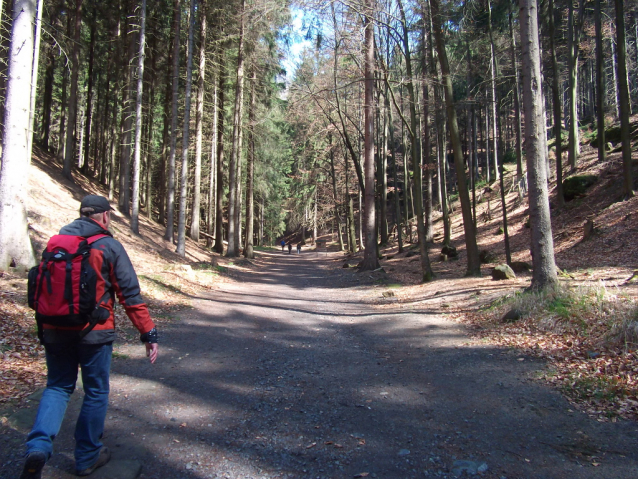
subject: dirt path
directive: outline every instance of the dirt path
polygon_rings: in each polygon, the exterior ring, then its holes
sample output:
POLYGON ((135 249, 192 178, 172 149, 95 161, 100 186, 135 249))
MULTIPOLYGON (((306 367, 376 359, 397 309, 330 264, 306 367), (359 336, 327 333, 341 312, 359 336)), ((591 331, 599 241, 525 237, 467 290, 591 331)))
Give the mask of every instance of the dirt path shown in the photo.
MULTIPOLYGON (((113 360, 111 400, 104 441, 113 451, 114 463, 93 477, 124 479, 115 467, 134 469, 141 464, 143 478, 340 478, 363 477, 392 478, 451 477, 464 474, 461 466, 488 478, 635 478, 638 470, 638 425, 629 422, 599 423, 574 410, 562 397, 531 378, 543 364, 507 350, 469 346, 461 326, 426 311, 427 304, 420 303, 417 308, 376 309, 369 303, 386 289, 367 284, 374 280, 366 273, 330 269, 323 253, 287 254, 270 254, 270 266, 259 272, 243 273, 240 282, 224 285, 206 297, 194 298, 194 309, 162 332, 161 357, 153 367, 146 362, 141 345, 118 348, 130 358, 113 360)), ((67 420, 43 478, 68 478, 72 463, 72 422, 67 420)), ((17 477, 20 436, 13 430, 0 445, 11 448, 13 462, 3 467, 3 477, 17 477)))

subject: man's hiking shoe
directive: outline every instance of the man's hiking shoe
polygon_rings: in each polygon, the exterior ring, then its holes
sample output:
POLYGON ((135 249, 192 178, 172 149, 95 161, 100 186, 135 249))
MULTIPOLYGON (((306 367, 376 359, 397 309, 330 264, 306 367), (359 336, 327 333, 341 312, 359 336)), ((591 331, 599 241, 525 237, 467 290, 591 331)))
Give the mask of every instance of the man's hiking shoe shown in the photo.
POLYGON ((97 469, 103 466, 108 463, 111 457, 111 454, 108 447, 103 446, 97 459, 96 463, 92 466, 83 470, 76 470, 76 476, 87 476, 93 473, 97 469))
POLYGON ((27 455, 22 473, 19 479, 40 479, 42 470, 46 462, 47 458, 45 453, 41 451, 33 451, 27 455))

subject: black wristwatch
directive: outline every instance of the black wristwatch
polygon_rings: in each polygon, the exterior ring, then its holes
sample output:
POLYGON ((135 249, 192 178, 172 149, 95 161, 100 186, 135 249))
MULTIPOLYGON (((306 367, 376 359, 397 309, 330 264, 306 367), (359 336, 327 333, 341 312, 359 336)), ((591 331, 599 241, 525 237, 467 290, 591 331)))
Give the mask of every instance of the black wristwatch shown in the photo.
POLYGON ((158 333, 156 328, 154 327, 149 331, 145 333, 140 335, 140 341, 144 343, 158 343, 158 333))

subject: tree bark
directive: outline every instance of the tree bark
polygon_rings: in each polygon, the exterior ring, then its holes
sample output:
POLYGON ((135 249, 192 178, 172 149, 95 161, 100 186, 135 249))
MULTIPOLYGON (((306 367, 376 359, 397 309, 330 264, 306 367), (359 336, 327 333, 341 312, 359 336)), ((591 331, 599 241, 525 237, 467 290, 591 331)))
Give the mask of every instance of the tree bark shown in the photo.
POLYGON ((365 0, 365 7, 365 88, 364 117, 364 160, 365 182, 365 217, 364 221, 365 237, 365 245, 364 258, 360 270, 376 270, 379 266, 377 254, 377 240, 375 220, 374 169, 374 43, 373 0, 365 0))
POLYGON ((349 181, 348 162, 347 155, 344 155, 344 161, 345 165, 344 169, 345 173, 345 200, 347 207, 347 212, 346 216, 347 222, 347 230, 348 246, 349 252, 353 253, 357 252, 356 234, 355 230, 353 200, 349 188, 349 181))
POLYGON ((605 118, 605 95, 606 97, 605 85, 603 51, 601 8, 600 4, 601 0, 595 0, 595 20, 596 42, 596 91, 597 105, 598 159, 603 164, 606 160, 605 118))
POLYGON ((549 30, 551 57, 553 73, 552 86, 552 96, 554 123, 554 133, 556 140, 555 146, 556 162, 556 172, 557 176, 556 183, 556 200, 560 207, 564 206, 563 186, 562 183, 563 179, 562 156, 562 119, 560 91, 559 83, 560 71, 559 71, 554 39, 555 33, 555 21, 554 0, 549 0, 549 30))
POLYGON ((342 222, 339 210, 338 189, 337 191, 336 173, 334 155, 334 148, 332 142, 332 134, 328 132, 328 138, 329 152, 332 182, 333 192, 333 197, 335 205, 335 216, 337 220, 338 236, 340 251, 343 251, 344 249, 343 237, 341 231, 341 226, 342 222))
POLYGON ((91 21, 91 28, 89 48, 88 68, 87 77, 86 110, 86 116, 84 134, 84 144, 80 146, 84 149, 84 161, 81 168, 82 173, 86 176, 89 171, 90 149, 90 140, 92 121, 92 116, 93 110, 92 106, 93 100, 94 68, 95 46, 95 40, 97 28, 97 23, 96 19, 97 15, 97 8, 93 5, 93 15, 91 21))
POLYGON ((44 150, 48 151, 49 147, 51 124, 51 117, 53 101, 53 90, 55 75, 56 60, 55 53, 55 44, 49 46, 48 51, 47 64, 45 72, 45 76, 43 98, 43 104, 42 109, 43 111, 41 129, 42 133, 42 145, 44 150))
POLYGON ((120 164, 119 173, 119 187, 118 209, 126 216, 130 216, 130 204, 131 194, 130 189, 131 177, 131 152, 133 121, 132 107, 133 87, 132 89, 134 71, 133 62, 135 55, 135 38, 133 34, 133 30, 134 26, 131 22, 132 17, 128 17, 126 39, 128 46, 128 51, 125 59, 126 63, 124 74, 124 82, 123 103, 120 164))
POLYGON ((196 111, 196 140, 195 163, 195 170, 193 188, 193 198, 190 236, 195 242, 199 242, 201 214, 200 216, 201 192, 202 136, 204 105, 204 90, 206 59, 206 35, 207 31, 206 14, 206 0, 200 0, 200 14, 201 18, 200 41, 200 53, 198 77, 198 87, 196 111))
POLYGON ((133 233, 139 235, 139 215, 140 193, 140 171, 141 159, 142 119, 143 85, 145 50, 146 22, 146 0, 141 0, 140 18, 140 34, 138 56, 137 79, 137 91, 136 106, 135 129, 134 162, 133 169, 132 213, 130 227, 133 233))
POLYGON ((540 68, 540 54, 537 17, 537 0, 519 0, 520 10, 519 18, 521 27, 523 75, 523 101, 525 117, 525 144, 529 190, 529 201, 531 232, 531 251, 533 267, 532 289, 544 289, 557 283, 548 193, 546 161, 544 157, 547 153, 545 127, 542 104, 542 84, 540 68))
POLYGON ((194 32, 195 16, 197 0, 190 0, 190 11, 188 37, 187 74, 185 89, 185 100, 184 123, 182 137, 182 162, 181 173, 180 196, 180 204, 178 224, 178 234, 176 252, 180 256, 185 257, 185 237, 187 198, 188 164, 188 158, 190 123, 191 94, 192 86, 192 62, 194 42, 194 32))
POLYGON ((471 206, 465 174, 465 167, 462 154, 461 143, 454 104, 453 89, 441 26, 441 22, 439 6, 439 0, 431 0, 432 18, 443 81, 446 102, 446 106, 455 166, 457 176, 459 195, 461 205, 467 253, 468 257, 467 276, 480 276, 480 261, 476 238, 476 234, 472 218, 471 206))
POLYGON ((398 179, 397 156, 395 142, 395 135, 393 119, 392 107, 390 103, 389 92, 390 87, 386 81, 385 91, 387 91, 384 96, 385 100, 385 106, 388 118, 389 138, 390 155, 392 159, 393 181, 393 195, 395 211, 395 224, 397 232, 398 251, 399 253, 403 252, 403 243, 402 220, 400 204, 399 186, 398 179))
POLYGON ((497 105, 498 101, 496 89, 496 79, 498 75, 498 66, 495 53, 495 48, 492 27, 492 23, 491 2, 488 0, 488 30, 490 42, 490 59, 491 73, 490 77, 491 99, 492 125, 492 133, 493 137, 492 142, 493 156, 493 160, 495 175, 495 180, 500 177, 498 165, 499 166, 497 136, 498 135, 497 128, 498 117, 497 114, 497 105))
POLYGON ((401 21, 403 33, 402 38, 403 47, 406 64, 407 82, 407 87, 409 99, 410 123, 411 144, 414 181, 414 188, 415 212, 417 224, 417 231, 421 262, 422 274, 422 282, 428 282, 432 280, 434 276, 430 264, 428 252, 426 234, 423 215, 423 191, 422 182, 421 151, 418 139, 418 127, 416 111, 416 97, 414 89, 411 57, 411 53, 409 48, 408 29, 404 8, 401 0, 397 0, 401 15, 401 21))
MULTIPOLYGON (((216 165, 217 153, 218 125, 218 75, 220 75, 218 68, 213 79, 213 104, 212 113, 213 117, 210 159, 209 182, 208 200, 207 243, 207 247, 213 247, 213 240, 212 236, 216 236, 216 200, 217 178, 217 169, 216 165)), ((215 48, 215 56, 219 58, 219 49, 215 48)))
MULTIPOLYGON (((167 169, 168 157, 170 149, 170 131, 171 117, 170 115, 172 86, 171 77, 173 67, 172 56, 172 49, 168 54, 166 66, 166 72, 163 113, 163 130, 162 139, 161 162, 159 183, 158 204, 159 215, 158 222, 163 226, 166 216, 166 212, 167 188, 166 184, 167 180, 167 169)), ((175 35, 174 31, 171 35, 175 35)), ((174 44, 174 40, 170 44, 174 44)))
MULTIPOLYGON (((421 56, 422 106, 422 158, 423 168, 425 172, 425 180, 426 186, 424 211, 425 231, 425 242, 433 242, 433 193, 432 189, 433 183, 433 164, 431 154, 430 117, 430 101, 428 79, 428 68, 426 58, 426 52, 430 50, 426 46, 427 37, 425 24, 421 26, 422 46, 421 56)), ((426 13, 425 8, 422 8, 422 18, 426 19, 426 13)))
POLYGON ((249 113, 249 127, 247 175, 246 196, 245 239, 244 256, 250 259, 254 258, 253 244, 254 224, 254 179, 255 147, 255 119, 256 97, 255 91, 257 79, 254 64, 252 68, 249 113))
MULTIPOLYGON (((219 66, 218 105, 217 113, 218 117, 217 134, 217 155, 216 159, 217 175, 216 202, 216 230, 214 250, 221 255, 224 251, 223 240, 223 195, 224 191, 223 184, 223 162, 224 148, 223 133, 224 129, 225 85, 225 68, 223 51, 219 52, 219 66)), ((220 31, 220 38, 224 32, 220 31)))
POLYGON ((120 63, 119 59, 121 55, 121 42, 120 38, 121 34, 121 24, 119 18, 119 7, 118 10, 118 19, 114 29, 113 36, 115 39, 115 52, 113 61, 115 82, 111 124, 110 133, 110 158, 108 180, 109 191, 108 196, 109 200, 113 200, 115 187, 116 175, 117 146, 118 142, 117 134, 118 116, 119 109, 118 106, 119 102, 120 82, 121 77, 119 67, 120 63))
POLYGON ((387 178, 388 124, 387 110, 384 109, 382 138, 380 147, 377 154, 379 163, 377 172, 379 193, 380 210, 379 215, 380 219, 379 223, 380 237, 380 241, 382 245, 388 245, 388 231, 387 208, 387 178))
POLYGON ((236 212, 238 201, 238 185, 240 181, 237 174, 241 158, 240 143, 240 137, 242 126, 243 100, 244 90, 244 44, 245 14, 245 0, 241 0, 241 5, 239 13, 240 17, 240 28, 238 40, 238 50, 237 73, 235 101, 233 123, 233 134, 231 154, 229 165, 229 193, 228 200, 229 204, 228 209, 228 248, 226 254, 229 257, 235 257, 239 255, 236 231, 239 225, 235 223, 237 215, 236 212))
POLYGON ((71 88, 69 96, 68 105, 67 133, 66 137, 63 170, 63 174, 66 178, 71 179, 75 141, 75 132, 77 117, 77 98, 79 67, 79 57, 82 11, 82 0, 75 0, 75 23, 73 41, 73 47, 71 50, 71 88))
MULTIPOLYGON (((28 161, 30 165, 32 154, 32 148, 34 132, 34 122, 36 102, 36 96, 38 80, 40 50, 41 34, 41 28, 43 8, 43 0, 37 0, 37 9, 34 30, 34 46, 32 66, 32 75, 30 83, 31 87, 30 92, 30 99, 29 120, 27 154, 28 161)), ((2 10, 2 6, 0 3, 0 11, 2 10)))
POLYGON ((569 6, 568 11, 568 46, 569 92, 569 150, 568 159, 572 170, 576 170, 578 158, 580 152, 578 122, 578 71, 579 49, 579 33, 582 28, 585 4, 587 0, 580 0, 579 12, 578 13, 579 21, 577 27, 574 17, 573 1, 568 2, 569 6))
POLYGON ((516 59, 516 46, 514 32, 512 22, 512 14, 510 11, 509 18, 510 42, 510 52, 513 69, 515 73, 514 84, 514 103, 515 115, 514 126, 516 137, 516 143, 515 147, 517 162, 517 181, 523 176, 522 161, 522 125, 520 101, 520 84, 519 71, 516 59))
MULTIPOLYGON (((62 82, 61 91, 62 89, 60 106, 59 135, 57 149, 57 158, 63 162, 64 162, 64 155, 66 132, 66 115, 68 108, 68 103, 67 92, 69 76, 67 68, 62 68, 62 82)), ((66 33, 69 38, 71 35, 71 27, 72 29, 71 15, 67 15, 67 26, 66 33)))
MULTIPOLYGON (((629 115, 631 108, 627 78, 626 48, 623 0, 615 0, 617 47, 618 61, 618 87, 620 103, 621 142, 622 146, 623 166, 624 175, 623 178, 623 191, 625 198, 634 197, 633 184, 630 133, 629 115)), ((634 47, 638 50, 638 44, 634 47)))
POLYGON ((2 160, 0 168, 0 225, 4 225, 0 230, 0 271, 6 271, 9 266, 17 266, 32 267, 36 262, 32 246, 29 237, 26 205, 28 192, 27 188, 29 165, 27 136, 25 132, 29 127, 30 82, 23 80, 31 78, 33 65, 34 32, 33 23, 36 12, 36 0, 14 0, 10 48, 8 54, 8 76, 5 100, 2 160))
POLYGON ((168 166, 167 194, 166 215, 166 228, 164 239, 173 242, 174 238, 175 182, 176 143, 177 139, 178 102, 179 94, 179 63, 180 41, 181 9, 180 0, 174 0, 174 6, 173 29, 174 38, 172 58, 173 65, 172 82, 172 95, 170 147, 168 166))

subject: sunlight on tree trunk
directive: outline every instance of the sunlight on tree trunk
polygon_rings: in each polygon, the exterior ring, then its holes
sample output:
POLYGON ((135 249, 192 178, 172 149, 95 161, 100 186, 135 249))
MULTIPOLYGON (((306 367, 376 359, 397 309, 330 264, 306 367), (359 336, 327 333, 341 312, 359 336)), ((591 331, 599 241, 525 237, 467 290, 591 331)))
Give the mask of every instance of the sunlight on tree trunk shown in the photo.
POLYGON ((194 32, 195 16, 197 0, 191 0, 188 37, 187 74, 185 89, 185 99, 184 124, 182 138, 182 161, 181 174, 180 197, 180 204, 178 224, 178 235, 176 253, 185 258, 185 240, 187 197, 188 165, 191 99, 192 81, 192 62, 194 42, 194 32))
POLYGON ((365 182, 365 218, 363 224, 365 231, 365 245, 364 258, 360 270, 373 270, 379 268, 379 263, 377 255, 377 243, 375 217, 375 205, 374 166, 374 19, 373 0, 365 0, 365 7, 365 85, 364 122, 364 160, 365 182))
POLYGON ((529 203, 531 230, 531 253, 533 266, 532 289, 544 289, 557 283, 549 203, 546 162, 547 147, 542 102, 542 84, 540 68, 540 53, 537 18, 538 13, 536 0, 520 0, 520 13, 523 73, 523 102, 525 117, 525 144, 529 190, 529 203))
POLYGON ((28 151, 28 137, 30 101, 30 81, 23 81, 32 77, 34 37, 33 22, 36 11, 35 0, 16 0, 14 4, 10 46, 8 54, 8 78, 5 103, 2 162, 0 169, 0 225, 4 225, 0 229, 0 271, 6 271, 9 266, 31 267, 36 263, 33 250, 28 233, 28 226, 26 205, 29 164, 28 151))
MULTIPOLYGON (((145 55, 146 12, 146 0, 142 0, 140 14, 140 34, 138 58, 137 79, 137 96, 136 105, 134 159, 133 171, 132 208, 132 213, 130 227, 133 233, 139 234, 139 215, 140 193, 140 173, 141 153, 142 121, 143 83, 143 79, 145 55)), ((89 161, 87 156, 84 161, 89 161)))

